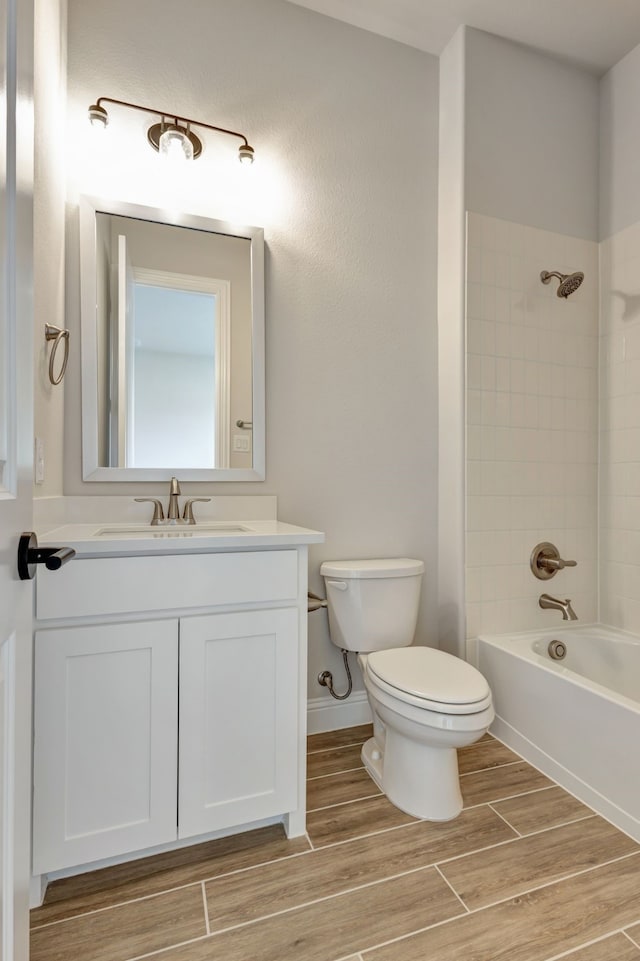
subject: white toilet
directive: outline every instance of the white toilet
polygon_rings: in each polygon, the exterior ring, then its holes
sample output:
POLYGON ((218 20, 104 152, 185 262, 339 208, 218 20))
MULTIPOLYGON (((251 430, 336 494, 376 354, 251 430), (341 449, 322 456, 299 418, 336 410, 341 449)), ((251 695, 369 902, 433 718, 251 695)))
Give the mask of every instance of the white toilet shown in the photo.
POLYGON ((344 650, 358 652, 374 723, 374 736, 363 745, 362 760, 371 777, 394 805, 416 817, 437 821, 455 818, 462 809, 456 749, 473 743, 486 733, 494 717, 491 692, 485 678, 470 664, 445 652, 422 646, 411 646, 416 626, 424 562, 407 558, 323 562, 320 572, 325 579, 330 633, 333 644, 344 650))

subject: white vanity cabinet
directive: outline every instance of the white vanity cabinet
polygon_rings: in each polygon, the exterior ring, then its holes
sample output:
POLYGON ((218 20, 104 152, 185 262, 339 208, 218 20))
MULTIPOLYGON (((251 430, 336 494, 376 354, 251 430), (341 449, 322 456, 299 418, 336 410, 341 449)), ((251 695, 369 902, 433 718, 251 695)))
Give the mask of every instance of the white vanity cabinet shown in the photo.
POLYGON ((76 558, 55 574, 39 571, 36 590, 33 873, 41 875, 211 834, 279 818, 290 836, 303 833, 305 825, 304 781, 306 718, 306 626, 307 548, 296 549, 236 551, 149 556, 76 558))

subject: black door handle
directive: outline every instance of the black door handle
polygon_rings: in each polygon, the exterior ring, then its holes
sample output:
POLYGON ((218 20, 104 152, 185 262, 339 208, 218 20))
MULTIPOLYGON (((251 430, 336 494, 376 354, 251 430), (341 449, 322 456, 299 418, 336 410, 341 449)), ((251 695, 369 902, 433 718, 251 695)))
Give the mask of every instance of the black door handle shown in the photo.
POLYGON ((17 559, 18 575, 21 580, 34 579, 36 570, 36 565, 44 563, 47 569, 52 571, 57 570, 64 564, 75 556, 75 550, 70 547, 54 547, 38 548, 37 535, 33 532, 25 532, 20 535, 17 559))

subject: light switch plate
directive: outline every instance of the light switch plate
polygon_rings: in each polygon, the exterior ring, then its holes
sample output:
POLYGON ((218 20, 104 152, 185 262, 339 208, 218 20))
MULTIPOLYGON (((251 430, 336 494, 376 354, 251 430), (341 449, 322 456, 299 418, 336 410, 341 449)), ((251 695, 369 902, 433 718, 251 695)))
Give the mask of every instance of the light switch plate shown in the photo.
POLYGON ((250 452, 250 437, 245 435, 239 435, 235 434, 237 435, 233 435, 233 450, 236 452, 250 452))

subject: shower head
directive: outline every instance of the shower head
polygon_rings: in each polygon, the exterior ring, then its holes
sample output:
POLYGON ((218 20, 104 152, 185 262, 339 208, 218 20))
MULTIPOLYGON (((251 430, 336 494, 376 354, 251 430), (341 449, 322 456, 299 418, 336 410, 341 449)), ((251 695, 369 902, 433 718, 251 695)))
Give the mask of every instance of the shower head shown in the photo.
POLYGON ((556 271, 541 271, 540 278, 543 284, 549 284, 552 277, 556 277, 560 281, 557 292, 557 296, 565 299, 576 290, 580 287, 584 279, 584 273, 579 271, 569 274, 563 274, 556 271))

